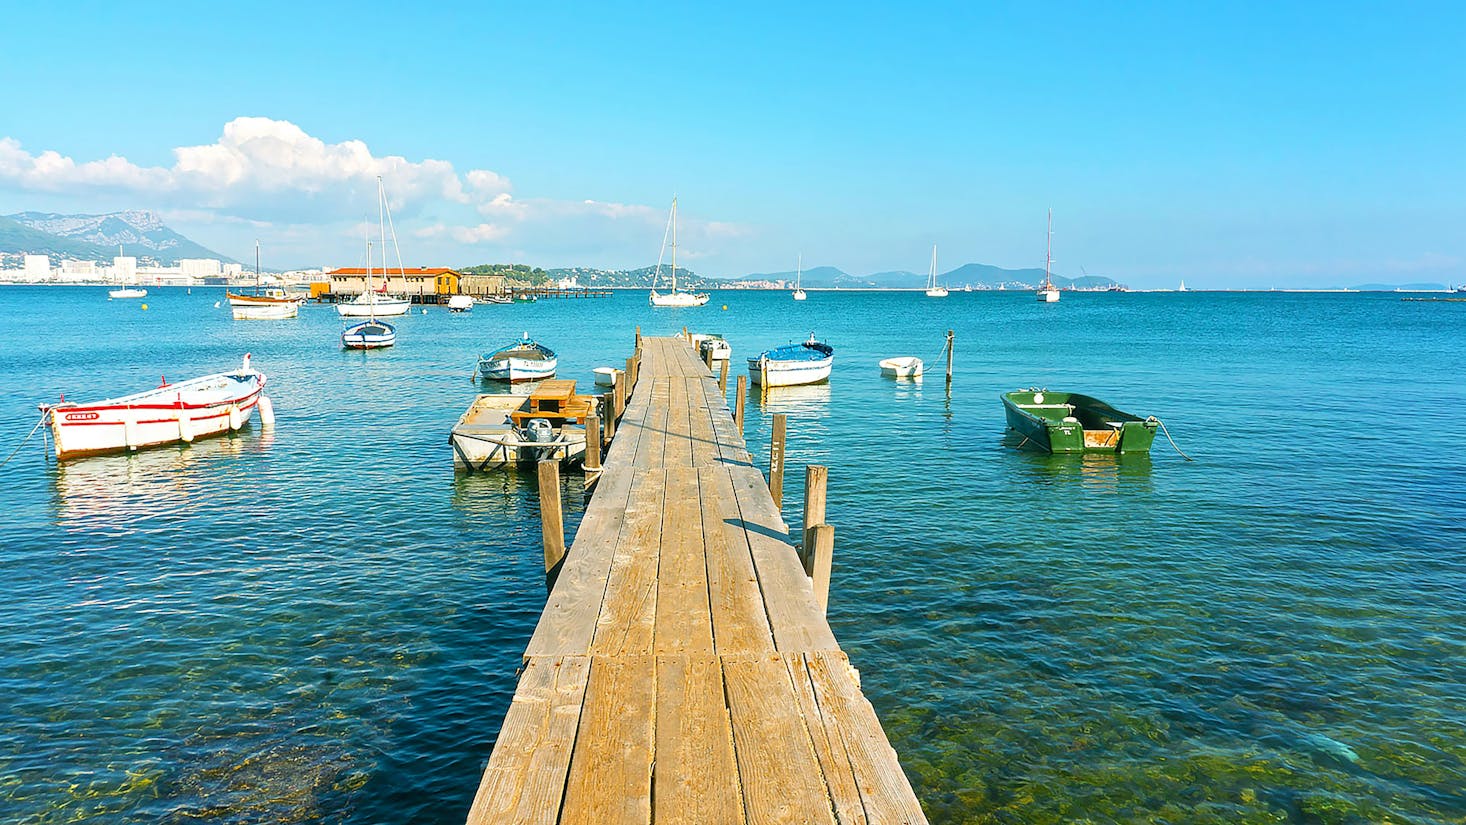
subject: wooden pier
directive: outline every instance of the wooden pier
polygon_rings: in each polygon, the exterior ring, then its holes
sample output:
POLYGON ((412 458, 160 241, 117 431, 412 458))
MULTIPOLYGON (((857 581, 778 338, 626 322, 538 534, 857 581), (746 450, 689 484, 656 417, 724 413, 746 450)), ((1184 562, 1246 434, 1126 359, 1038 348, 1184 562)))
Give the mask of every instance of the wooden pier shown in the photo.
POLYGON ((468 823, 925 823, 923 813, 849 661, 839 648, 784 522, 711 373, 683 340, 642 338, 634 385, 577 535, 555 574, 553 588, 525 655, 518 687, 468 817, 468 823))

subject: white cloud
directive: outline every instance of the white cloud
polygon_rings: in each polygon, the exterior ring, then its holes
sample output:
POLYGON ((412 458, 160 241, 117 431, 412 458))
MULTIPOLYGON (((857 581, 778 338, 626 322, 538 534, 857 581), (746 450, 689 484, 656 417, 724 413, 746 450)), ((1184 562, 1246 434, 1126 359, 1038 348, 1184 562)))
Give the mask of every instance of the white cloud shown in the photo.
POLYGON ((508 229, 501 225, 482 223, 475 226, 451 226, 439 223, 414 230, 414 236, 421 238, 436 238, 447 237, 462 244, 475 245, 504 239, 508 234, 508 229))

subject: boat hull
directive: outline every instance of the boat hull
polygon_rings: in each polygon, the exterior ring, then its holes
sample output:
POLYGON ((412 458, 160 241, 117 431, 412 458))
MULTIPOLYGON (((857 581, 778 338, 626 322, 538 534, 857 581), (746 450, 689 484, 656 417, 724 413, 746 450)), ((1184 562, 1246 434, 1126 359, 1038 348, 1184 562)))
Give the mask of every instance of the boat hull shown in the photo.
POLYGON ((211 375, 127 397, 86 404, 66 403, 47 408, 55 455, 58 460, 129 451, 184 442, 238 430, 247 425, 263 398, 264 375, 254 370, 242 370, 238 372, 211 375))
POLYGON ((1115 453, 1144 453, 1150 451, 1158 424, 1154 417, 1144 419, 1118 410, 1094 397, 1071 393, 1026 390, 1007 393, 1002 396, 1008 427, 1024 439, 1021 445, 1054 453, 1110 452, 1115 453))
POLYGON ((1037 291, 1036 296, 1037 301, 1047 303, 1058 302, 1060 298, 1059 290, 1050 288, 1051 289, 1041 289, 1037 291))
POLYGON ((369 321, 353 325, 344 330, 341 337, 343 347, 350 349, 374 349, 395 346, 396 332, 395 327, 387 323, 375 321, 369 321))
POLYGON ((452 312, 468 312, 473 309, 475 302, 471 296, 463 295, 455 295, 450 297, 447 303, 448 309, 452 312))
POLYGON ((582 424, 547 413, 536 426, 531 418, 522 428, 514 424, 514 415, 524 415, 531 405, 531 396, 512 394, 488 394, 478 396, 449 432, 455 469, 472 472, 521 466, 531 467, 541 460, 550 459, 571 462, 584 458, 586 431, 582 424))
POLYGON ((235 320, 272 320, 296 318, 303 299, 295 298, 276 298, 241 295, 228 295, 232 316, 235 320))
MULTIPOLYGON (((411 309, 411 302, 404 298, 386 298, 380 297, 375 300, 363 300, 359 298, 350 302, 339 303, 335 306, 340 317, 388 317, 404 315, 411 309)), ((366 293, 370 295, 375 293, 366 293)))
POLYGON ((554 376, 557 368, 557 359, 542 360, 538 361, 514 358, 483 360, 479 365, 479 372, 484 379, 502 381, 513 383, 546 379, 554 376))
POLYGON ((123 289, 110 290, 108 294, 109 298, 120 299, 146 297, 147 293, 146 289, 137 289, 125 288, 123 289))
POLYGON ((755 357, 747 359, 751 383, 763 387, 795 386, 822 383, 829 379, 833 363, 833 348, 827 344, 816 341, 812 335, 810 340, 798 345, 792 344, 766 351, 755 357))
POLYGON ((649 296, 650 305, 656 307, 696 307, 706 305, 710 299, 710 295, 703 293, 672 292, 663 294, 652 291, 649 296))
POLYGON ((924 370, 924 364, 921 359, 914 357, 898 357, 882 360, 879 364, 883 377, 904 378, 920 377, 924 370))

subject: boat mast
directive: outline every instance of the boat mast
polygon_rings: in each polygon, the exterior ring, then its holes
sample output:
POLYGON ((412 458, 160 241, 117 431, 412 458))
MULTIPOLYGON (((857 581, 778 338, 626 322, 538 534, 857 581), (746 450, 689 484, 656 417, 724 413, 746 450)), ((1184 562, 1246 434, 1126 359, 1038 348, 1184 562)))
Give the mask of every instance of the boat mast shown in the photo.
POLYGON ((1046 257, 1045 280, 1045 291, 1054 289, 1051 282, 1051 271, 1052 258, 1051 254, 1052 236, 1052 209, 1049 208, 1048 213, 1046 239, 1046 257))
POLYGON ((385 202, 383 185, 381 176, 378 174, 377 178, 379 201, 379 231, 382 242, 383 250, 384 290, 385 292, 388 276, 386 265, 386 251, 385 202))
POLYGON ((674 196, 672 207, 672 232, 671 255, 671 290, 674 295, 677 291, 676 268, 676 222, 677 198, 674 196))
POLYGON ((802 272, 802 252, 797 257, 796 291, 801 290, 802 272))
POLYGON ((937 246, 935 243, 933 246, 929 280, 929 289, 935 289, 937 284, 935 279, 936 275, 937 246))
POLYGON ((255 247, 256 257, 256 295, 259 295, 262 286, 261 279, 260 256, 260 243, 258 239, 256 239, 255 247))

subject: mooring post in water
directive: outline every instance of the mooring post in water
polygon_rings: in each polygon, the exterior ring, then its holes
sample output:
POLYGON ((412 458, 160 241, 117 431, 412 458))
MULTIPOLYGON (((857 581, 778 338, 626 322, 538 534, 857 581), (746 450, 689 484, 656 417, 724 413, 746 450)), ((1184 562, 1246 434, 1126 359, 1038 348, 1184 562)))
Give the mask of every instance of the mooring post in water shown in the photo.
POLYGON ((585 417, 585 430, 586 438, 583 468, 588 472, 598 472, 601 468, 601 433, 600 418, 593 414, 585 417))
POLYGON ((807 575, 813 577, 813 527, 824 523, 826 511, 826 491, 828 472, 826 465, 807 465, 806 470, 804 510, 804 527, 801 547, 801 551, 807 575))
POLYGON ((810 553, 812 576, 812 585, 815 597, 822 614, 827 614, 828 598, 831 575, 834 538, 834 527, 827 524, 819 524, 812 527, 813 545, 810 553))
POLYGON ((735 426, 741 439, 744 432, 744 415, 747 391, 747 375, 740 374, 736 380, 734 419, 735 426))
POLYGON ((729 366, 729 359, 724 359, 721 363, 719 375, 719 385, 720 393, 726 395, 727 381, 729 366))
POLYGON ((559 461, 552 459, 543 459, 538 462, 538 485, 541 515, 545 568, 547 575, 551 574, 563 558, 566 551, 564 538, 559 479, 559 461))
POLYGON ((776 508, 782 508, 782 494, 784 467, 786 428, 786 413, 776 413, 773 417, 773 425, 770 448, 770 466, 769 489, 776 508))
POLYGON ((609 442, 614 437, 616 428, 615 399, 614 390, 609 390, 602 394, 602 412, 604 416, 605 441, 609 442))
POLYGON ((947 331, 946 354, 946 383, 950 385, 952 378, 954 333, 951 329, 947 331))

